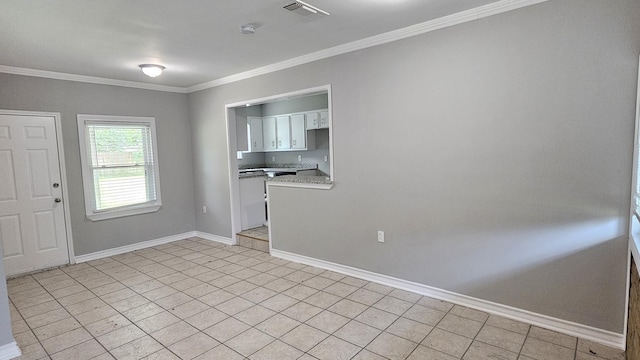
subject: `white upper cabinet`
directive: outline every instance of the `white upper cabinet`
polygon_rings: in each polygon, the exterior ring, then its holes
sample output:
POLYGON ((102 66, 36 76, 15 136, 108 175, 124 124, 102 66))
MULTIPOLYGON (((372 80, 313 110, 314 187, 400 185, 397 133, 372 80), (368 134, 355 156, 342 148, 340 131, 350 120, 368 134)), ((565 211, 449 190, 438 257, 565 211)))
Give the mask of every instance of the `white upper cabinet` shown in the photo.
POLYGON ((320 117, 319 124, 318 128, 329 128, 329 115, 327 110, 323 111, 320 111, 319 114, 320 117))
POLYGON ((245 132, 247 139, 241 141, 238 136, 238 151, 261 152, 307 150, 315 149, 316 145, 315 136, 315 129, 328 128, 328 111, 324 110, 318 110, 302 113, 288 114, 262 117, 250 116, 246 118, 246 123, 247 129, 245 132), (241 146, 248 146, 248 149, 241 148, 241 146))
POLYGON ((277 150, 276 117, 264 117, 263 120, 263 138, 264 140, 263 145, 263 149, 266 151, 277 150))
MULTIPOLYGON (((305 114, 296 114, 290 116, 291 140, 291 149, 306 149, 307 147, 306 141, 307 133, 305 127, 305 114)), ((312 132, 311 136, 315 135, 312 132)))
POLYGON ((277 149, 291 149, 291 133, 289 116, 277 116, 276 119, 277 141, 277 149))
POLYGON ((305 113, 306 123, 306 129, 312 130, 315 129, 319 128, 320 120, 320 113, 316 111, 312 112, 309 112, 305 113))
POLYGON ((264 150, 263 133, 263 119, 260 117, 248 117, 247 119, 249 143, 249 152, 259 152, 264 150))

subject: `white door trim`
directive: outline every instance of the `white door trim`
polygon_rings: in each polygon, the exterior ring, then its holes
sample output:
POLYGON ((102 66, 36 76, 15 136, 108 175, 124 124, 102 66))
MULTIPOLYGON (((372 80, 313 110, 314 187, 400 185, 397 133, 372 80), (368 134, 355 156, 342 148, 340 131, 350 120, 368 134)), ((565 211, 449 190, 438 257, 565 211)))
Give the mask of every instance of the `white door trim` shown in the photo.
POLYGON ((66 169, 64 153, 63 141, 61 121, 61 113, 49 112, 25 111, 0 109, 0 115, 29 116, 33 116, 54 117, 57 143, 57 150, 59 162, 63 201, 63 206, 65 222, 68 254, 68 264, 75 264, 75 257, 74 253, 69 202, 69 193, 66 174, 66 169))

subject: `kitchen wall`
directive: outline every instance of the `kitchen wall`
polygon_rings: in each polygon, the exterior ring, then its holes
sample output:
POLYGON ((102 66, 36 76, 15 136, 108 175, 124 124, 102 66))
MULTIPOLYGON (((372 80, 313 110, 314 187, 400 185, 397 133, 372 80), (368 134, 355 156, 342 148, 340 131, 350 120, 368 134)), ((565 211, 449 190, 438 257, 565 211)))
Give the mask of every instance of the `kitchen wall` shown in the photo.
POLYGON ((246 153, 246 152, 242 154, 243 159, 238 159, 238 166, 255 165, 265 164, 265 153, 261 152, 249 153, 246 153))
POLYGON ((329 132, 329 129, 318 129, 309 131, 308 136, 315 136, 316 142, 316 150, 298 151, 274 152, 265 153, 264 160, 267 165, 272 164, 292 164, 318 164, 318 169, 323 173, 319 175, 330 176, 329 132), (301 155, 301 161, 298 161, 298 155, 301 155), (324 160, 325 156, 327 157, 327 161, 324 160), (276 160, 272 160, 274 156, 276 160))
POLYGON ((193 188, 194 187, 188 102, 187 95, 154 91, 5 74, 0 74, 0 109, 61 112, 62 128, 69 194, 71 219, 75 254, 80 255, 191 231, 195 229, 193 188), (148 116, 156 118, 160 179, 163 206, 158 212, 127 217, 93 222, 86 219, 82 181, 76 115, 83 114, 148 116))
POLYGON ((624 324, 629 205, 638 58, 640 51, 640 9, 635 0, 553 0, 521 9, 238 82, 190 94, 196 199, 205 200, 214 211, 196 215, 197 229, 230 238, 231 228, 224 105, 329 84, 332 92, 335 186, 327 191, 273 186, 270 197, 273 248, 405 279, 462 294, 622 334, 624 324), (376 230, 386 231, 386 243, 376 242, 376 230))
MULTIPOLYGON (((277 152, 265 153, 265 160, 266 164, 300 163, 309 164, 318 164, 318 168, 324 175, 329 176, 330 172, 329 157, 329 129, 312 130, 309 135, 315 136, 316 144, 316 149, 312 150, 296 152, 277 152), (302 155, 302 160, 298 161, 297 156, 302 155), (323 160, 326 155, 327 161, 323 160), (275 155, 276 160, 272 160, 275 155)), ((328 94, 321 94, 280 101, 264 104, 262 107, 263 116, 267 116, 301 112, 312 110, 328 109, 328 94)))
MULTIPOLYGON (((280 164, 318 164, 318 168, 324 175, 329 176, 330 172, 329 135, 329 129, 318 129, 309 131, 309 136, 314 136, 316 144, 315 150, 299 151, 291 151, 259 153, 243 153, 243 159, 238 159, 238 165, 265 164, 269 165, 280 164), (298 161, 298 155, 302 156, 301 161, 298 161), (326 155, 327 161, 324 160, 326 155)), ((244 126, 247 116, 267 116, 287 114, 312 110, 328 109, 328 96, 326 93, 285 100, 281 100, 256 106, 236 108, 237 143, 242 144, 247 144, 247 132, 244 126)), ((241 149, 241 144, 237 146, 241 149)))

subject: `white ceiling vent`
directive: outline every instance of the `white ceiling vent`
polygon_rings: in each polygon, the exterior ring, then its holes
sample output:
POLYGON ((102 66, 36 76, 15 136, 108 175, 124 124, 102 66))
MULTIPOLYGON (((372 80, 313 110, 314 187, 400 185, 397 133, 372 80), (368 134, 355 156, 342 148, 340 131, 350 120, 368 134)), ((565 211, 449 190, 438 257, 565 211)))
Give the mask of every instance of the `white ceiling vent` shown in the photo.
POLYGON ((299 0, 282 7, 285 9, 303 16, 314 15, 326 15, 326 16, 330 15, 329 13, 305 2, 299 0))

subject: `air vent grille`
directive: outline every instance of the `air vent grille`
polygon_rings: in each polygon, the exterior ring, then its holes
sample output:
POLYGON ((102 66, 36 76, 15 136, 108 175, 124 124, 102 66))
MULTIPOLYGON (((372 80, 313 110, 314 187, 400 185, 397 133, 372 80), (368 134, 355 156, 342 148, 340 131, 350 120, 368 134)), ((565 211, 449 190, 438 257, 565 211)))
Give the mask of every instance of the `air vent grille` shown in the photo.
POLYGON ((302 4, 295 2, 288 5, 284 6, 284 9, 286 9, 290 11, 295 11, 301 8, 302 8, 302 4))
POLYGON ((329 13, 314 6, 299 0, 282 7, 285 9, 303 16, 314 15, 330 15, 329 13))

